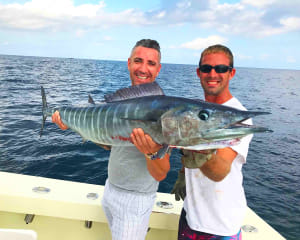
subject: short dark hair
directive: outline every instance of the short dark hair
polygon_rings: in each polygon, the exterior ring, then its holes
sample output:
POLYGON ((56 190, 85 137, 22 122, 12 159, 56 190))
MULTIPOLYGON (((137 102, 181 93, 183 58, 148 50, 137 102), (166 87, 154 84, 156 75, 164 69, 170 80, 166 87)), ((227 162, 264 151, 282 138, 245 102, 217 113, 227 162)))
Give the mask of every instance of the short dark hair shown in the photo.
POLYGON ((136 48, 140 46, 142 47, 151 48, 157 50, 159 54, 159 59, 161 59, 160 45, 159 44, 156 40, 148 39, 142 39, 138 41, 137 41, 131 52, 131 56, 132 54, 135 49, 136 48))
POLYGON ((233 55, 230 49, 227 47, 220 44, 216 44, 208 47, 201 53, 200 61, 199 62, 199 67, 201 64, 201 62, 204 56, 208 54, 215 53, 224 53, 229 59, 229 66, 233 68, 234 61, 233 59, 233 55))

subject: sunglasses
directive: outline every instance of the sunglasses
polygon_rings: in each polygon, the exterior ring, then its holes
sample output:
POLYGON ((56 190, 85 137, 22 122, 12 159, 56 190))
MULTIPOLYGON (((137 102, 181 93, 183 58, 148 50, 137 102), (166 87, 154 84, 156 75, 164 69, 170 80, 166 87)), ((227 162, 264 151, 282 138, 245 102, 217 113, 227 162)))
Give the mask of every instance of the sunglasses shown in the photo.
POLYGON ((218 73, 223 73, 227 72, 227 71, 232 69, 232 67, 225 65, 219 65, 213 66, 206 64, 205 65, 201 65, 199 66, 199 70, 204 73, 210 73, 212 69, 215 69, 215 72, 218 73))

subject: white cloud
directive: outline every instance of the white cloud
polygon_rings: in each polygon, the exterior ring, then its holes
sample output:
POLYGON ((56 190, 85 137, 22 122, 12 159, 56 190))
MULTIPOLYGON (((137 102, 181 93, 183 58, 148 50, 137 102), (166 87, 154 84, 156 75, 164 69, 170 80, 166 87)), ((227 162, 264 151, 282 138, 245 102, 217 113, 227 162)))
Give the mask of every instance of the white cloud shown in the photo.
POLYGON ((287 62, 290 63, 296 63, 296 59, 292 56, 288 56, 286 59, 287 62))
POLYGON ((111 41, 112 39, 112 37, 110 36, 104 36, 103 39, 105 41, 111 41))
POLYGON ((5 42, 0 43, 0 45, 4 45, 5 46, 9 45, 9 42, 5 41, 5 42))
POLYGON ((253 56, 246 55, 240 54, 236 53, 238 54, 234 54, 234 58, 242 60, 249 60, 253 59, 253 56))
POLYGON ((173 23, 185 23, 198 24, 199 28, 210 29, 214 29, 221 33, 249 37, 262 37, 280 34, 282 33, 300 31, 298 24, 290 24, 289 22, 292 18, 294 23, 299 16, 300 8, 299 0, 242 0, 239 2, 232 4, 227 3, 221 4, 216 0, 211 0, 207 1, 206 5, 200 4, 198 0, 182 1, 181 8, 177 7, 168 11, 164 20, 173 23))
POLYGON ((97 46, 105 46, 107 43, 108 42, 112 41, 114 39, 110 36, 106 35, 107 36, 100 37, 102 38, 94 42, 97 46))
POLYGON ((34 30, 47 29, 51 28, 53 29, 60 28, 64 29, 68 25, 72 26, 79 22, 78 20, 84 18, 84 22, 97 16, 105 6, 103 1, 99 2, 97 5, 93 4, 87 4, 76 6, 75 7, 72 0, 33 0, 22 4, 14 4, 0 5, 0 26, 7 28, 17 29, 34 30))
POLYGON ((219 36, 213 35, 215 36, 210 36, 206 38, 198 38, 193 40, 189 42, 184 43, 179 46, 182 48, 186 48, 195 50, 199 50, 207 47, 214 44, 223 44, 227 42, 227 39, 224 38, 219 36))
POLYGON ((286 31, 293 30, 295 30, 300 29, 300 17, 288 17, 290 18, 286 18, 280 19, 280 23, 281 23, 284 29, 286 29, 286 31))
POLYGON ((164 17, 165 17, 166 13, 166 11, 163 11, 159 12, 156 16, 156 18, 160 19, 164 17))
MULTIPOLYGON (((208 0, 204 6, 200 0, 176 0, 170 1, 162 0, 162 7, 158 9, 149 11, 142 11, 138 9, 127 9, 117 12, 109 12, 106 8, 105 2, 101 1, 97 4, 84 4, 75 6, 73 0, 32 0, 22 4, 0 4, 0 27, 3 29, 18 29, 34 31, 48 30, 55 31, 63 31, 67 30, 76 32, 76 29, 83 29, 87 31, 91 29, 108 28, 125 25, 128 26, 182 26, 190 23, 196 29, 213 29, 218 32, 224 34, 230 34, 249 37, 261 37, 279 34, 289 32, 300 32, 300 21, 299 17, 300 5, 298 0, 245 0, 232 4, 226 3, 220 4, 218 0, 208 0)), ((78 31, 75 36, 81 36, 84 32, 78 31)), ((191 43, 190 47, 194 48, 191 43)))
POLYGON ((76 37, 78 37, 79 38, 84 36, 86 32, 86 31, 82 29, 78 29, 78 31, 77 29, 75 33, 76 37))
POLYGON ((171 45, 166 48, 170 49, 175 49, 179 48, 175 45, 171 45))
POLYGON ((191 7, 191 1, 185 0, 186 1, 179 2, 175 5, 177 6, 175 7, 183 9, 189 9, 187 8, 191 7))
POLYGON ((271 54, 263 53, 261 55, 260 53, 259 59, 261 60, 265 60, 270 59, 271 56, 269 55, 271 54))
POLYGON ((275 2, 277 1, 275 0, 243 0, 242 2, 243 4, 247 4, 252 6, 260 8, 268 6, 274 3, 275 2))

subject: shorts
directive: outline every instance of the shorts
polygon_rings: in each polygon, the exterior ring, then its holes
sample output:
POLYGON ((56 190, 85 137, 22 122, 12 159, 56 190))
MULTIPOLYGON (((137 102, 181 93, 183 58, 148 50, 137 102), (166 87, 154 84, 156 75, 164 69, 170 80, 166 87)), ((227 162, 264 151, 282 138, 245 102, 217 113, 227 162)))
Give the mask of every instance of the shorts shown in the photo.
POLYGON ((147 233, 149 222, 150 215, 155 201, 156 193, 143 194, 134 192, 131 192, 117 188, 111 184, 107 180, 105 186, 104 193, 102 201, 102 207, 106 215, 111 232, 113 240, 144 240, 147 233))
POLYGON ((187 222, 186 219, 186 213, 184 209, 182 209, 182 210, 179 223, 178 236, 178 240, 242 240, 242 236, 241 229, 236 235, 230 236, 222 236, 206 233, 193 230, 189 227, 187 222))

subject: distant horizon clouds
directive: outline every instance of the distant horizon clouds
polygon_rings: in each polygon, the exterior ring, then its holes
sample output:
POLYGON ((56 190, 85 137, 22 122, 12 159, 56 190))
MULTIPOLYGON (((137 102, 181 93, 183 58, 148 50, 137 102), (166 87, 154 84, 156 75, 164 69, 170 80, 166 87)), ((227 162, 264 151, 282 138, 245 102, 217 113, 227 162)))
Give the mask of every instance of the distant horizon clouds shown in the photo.
POLYGON ((163 59, 171 63, 195 63, 199 60, 194 56, 209 45, 218 43, 228 45, 237 57, 236 62, 242 66, 246 66, 299 69, 300 55, 299 45, 300 37, 300 3, 295 0, 209 0, 204 3, 198 0, 154 0, 150 2, 139 0, 125 2, 114 0, 107 1, 81 0, 15 0, 10 1, 6 0, 0 2, 0 54, 10 54, 52 56, 109 59, 126 59, 129 52, 135 42, 143 38, 152 38, 158 40, 163 50, 163 59), (106 49, 98 49, 100 44, 106 49), (264 54, 268 58, 261 58, 264 54))

